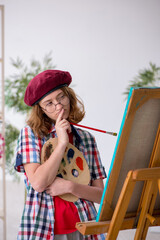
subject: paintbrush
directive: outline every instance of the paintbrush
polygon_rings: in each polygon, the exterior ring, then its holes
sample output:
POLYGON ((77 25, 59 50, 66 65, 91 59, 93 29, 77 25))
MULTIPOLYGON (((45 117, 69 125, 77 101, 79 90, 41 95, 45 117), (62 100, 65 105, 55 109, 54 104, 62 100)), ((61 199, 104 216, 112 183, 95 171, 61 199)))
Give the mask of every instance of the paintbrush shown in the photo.
POLYGON ((96 131, 103 133, 105 133, 113 136, 117 136, 117 133, 113 132, 111 132, 99 129, 86 126, 74 123, 70 122, 71 125, 74 125, 80 127, 85 128, 96 131))

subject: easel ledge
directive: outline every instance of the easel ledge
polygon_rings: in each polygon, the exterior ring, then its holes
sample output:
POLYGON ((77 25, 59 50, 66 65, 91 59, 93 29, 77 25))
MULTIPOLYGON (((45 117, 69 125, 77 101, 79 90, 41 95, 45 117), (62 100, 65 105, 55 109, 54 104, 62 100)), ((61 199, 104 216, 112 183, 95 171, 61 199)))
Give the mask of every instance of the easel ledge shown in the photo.
MULTIPOLYGON (((98 234, 107 233, 110 226, 110 221, 94 222, 96 221, 91 222, 91 221, 89 222, 84 222, 78 223, 77 222, 76 227, 81 234, 83 235, 87 235, 98 234)), ((136 220, 136 217, 130 217, 132 218, 128 218, 124 219, 123 224, 122 222, 121 230, 133 229, 134 224, 136 220)), ((157 214, 153 214, 153 217, 156 218, 156 224, 152 226, 160 226, 160 216, 157 216, 157 214)))

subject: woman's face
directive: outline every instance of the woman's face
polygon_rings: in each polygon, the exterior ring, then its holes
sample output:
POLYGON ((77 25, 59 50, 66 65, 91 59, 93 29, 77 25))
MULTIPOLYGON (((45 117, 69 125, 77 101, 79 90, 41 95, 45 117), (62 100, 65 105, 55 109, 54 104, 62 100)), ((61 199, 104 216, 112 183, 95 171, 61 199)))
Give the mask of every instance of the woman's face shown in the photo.
POLYGON ((40 106, 47 116, 53 120, 56 121, 58 116, 62 109, 64 109, 64 111, 63 118, 66 119, 69 117, 70 109, 70 103, 69 99, 64 93, 61 89, 59 89, 54 91, 42 99, 39 103, 40 106))

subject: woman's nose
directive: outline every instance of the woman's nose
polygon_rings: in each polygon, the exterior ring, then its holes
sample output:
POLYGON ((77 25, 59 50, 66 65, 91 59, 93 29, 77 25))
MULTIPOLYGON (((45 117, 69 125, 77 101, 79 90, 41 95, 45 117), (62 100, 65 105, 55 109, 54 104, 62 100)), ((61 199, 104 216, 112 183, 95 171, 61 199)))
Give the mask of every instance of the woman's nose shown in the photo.
POLYGON ((61 110, 63 106, 62 105, 61 103, 57 103, 56 105, 55 103, 55 109, 57 110, 61 110))

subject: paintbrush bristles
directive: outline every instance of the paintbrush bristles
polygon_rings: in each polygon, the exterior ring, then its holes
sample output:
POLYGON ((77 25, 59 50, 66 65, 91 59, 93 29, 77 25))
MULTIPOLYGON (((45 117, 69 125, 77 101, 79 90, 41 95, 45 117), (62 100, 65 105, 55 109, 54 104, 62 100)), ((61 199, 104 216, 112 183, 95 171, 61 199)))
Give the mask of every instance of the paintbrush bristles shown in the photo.
POLYGON ((117 136, 117 133, 113 132, 106 132, 106 134, 111 134, 109 135, 117 136))

